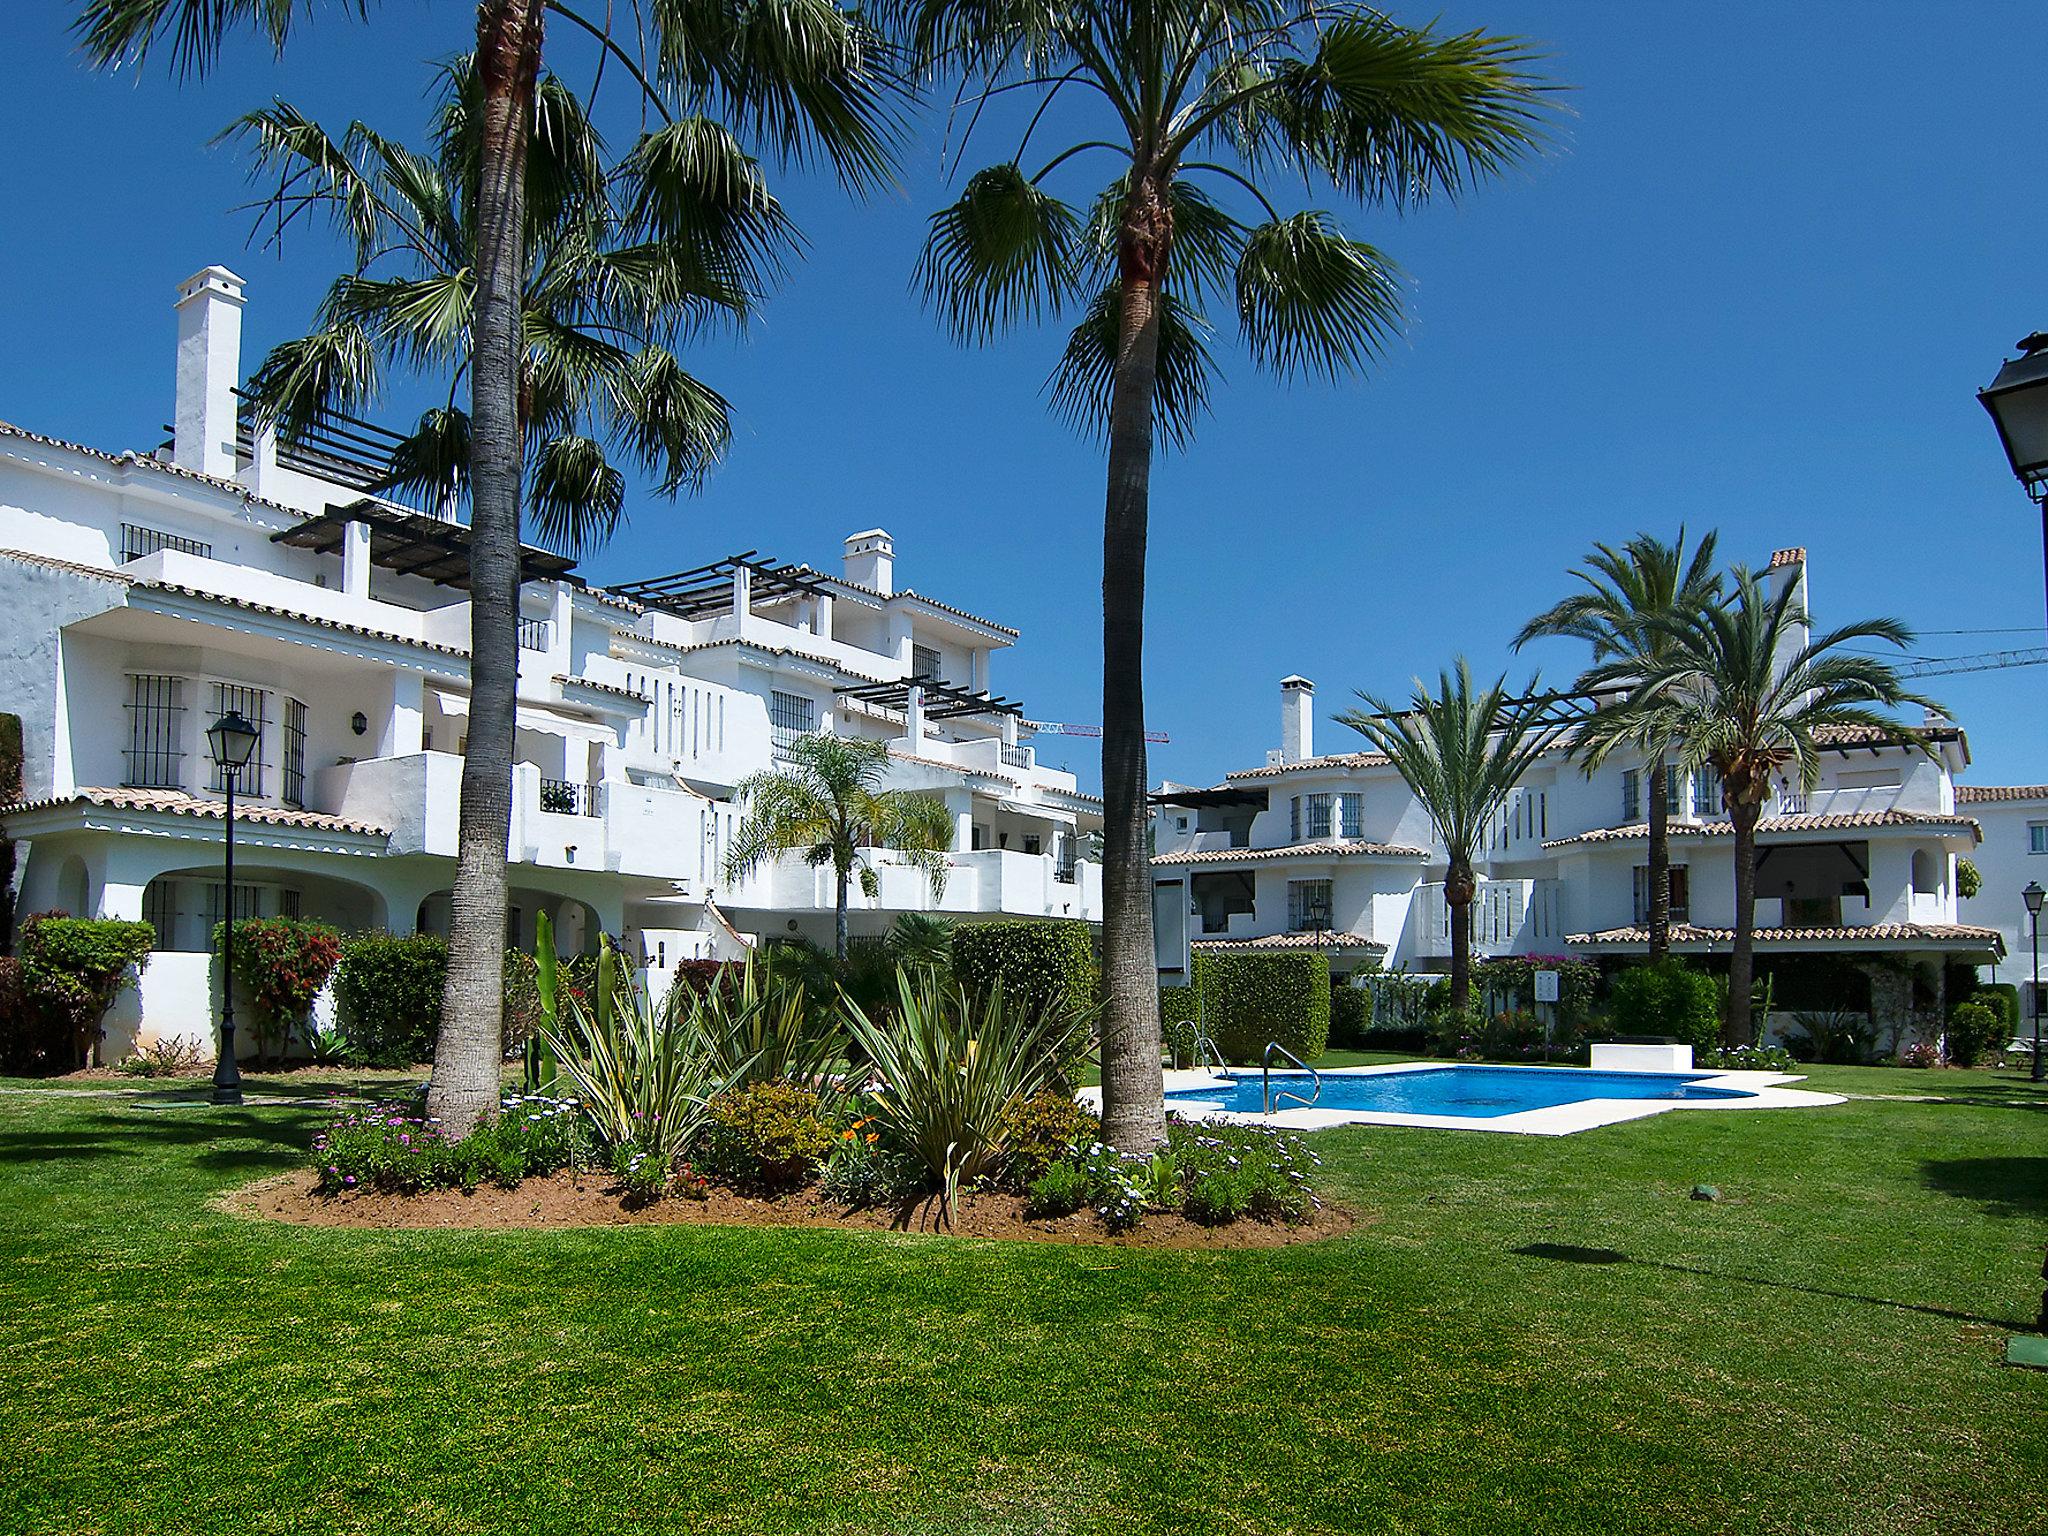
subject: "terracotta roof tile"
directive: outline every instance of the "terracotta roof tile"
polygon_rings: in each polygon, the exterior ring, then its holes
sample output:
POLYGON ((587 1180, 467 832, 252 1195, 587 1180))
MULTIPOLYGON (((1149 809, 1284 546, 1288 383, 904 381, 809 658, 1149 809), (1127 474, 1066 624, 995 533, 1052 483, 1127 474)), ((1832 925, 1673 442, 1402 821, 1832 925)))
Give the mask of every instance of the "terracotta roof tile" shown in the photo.
POLYGON ((1326 951, 1339 950, 1384 953, 1385 944, 1355 934, 1331 931, 1327 932, 1297 932, 1262 936, 1248 939, 1204 939, 1191 941, 1190 948, 1201 953, 1214 954, 1258 953, 1280 951, 1326 951))
POLYGON ((1379 857, 1425 859, 1429 857, 1428 850, 1402 845, 1391 845, 1355 839, 1329 839, 1274 847, 1191 850, 1154 856, 1152 863, 1156 866, 1234 865, 1245 862, 1290 858, 1319 859, 1359 857, 1379 857))
MULTIPOLYGON (((220 821, 225 819, 224 803, 177 790, 81 787, 73 795, 21 803, 3 809, 6 814, 90 805, 115 810, 154 812, 220 821)), ((237 821, 296 829, 342 832, 368 837, 387 837, 390 829, 361 821, 278 805, 241 801, 236 808, 237 821)))
POLYGON ((2007 786, 1956 785, 1955 797, 1957 804, 2008 802, 2039 799, 2048 799, 2048 785, 2007 786))
MULTIPOLYGON (((1978 833, 1977 822, 1965 816, 1888 810, 1877 812, 1796 815, 1762 818, 1756 827, 1759 834, 1911 827, 1978 833)), ((1646 822, 1617 827, 1599 828, 1569 837, 1546 840, 1545 849, 1588 844, 1648 839, 1646 822)), ((1731 822, 1674 821, 1668 827, 1673 839, 1733 836, 1731 822)))
POLYGON ((71 574, 100 579, 123 585, 131 584, 131 578, 121 572, 21 550, 0 549, 0 557, 19 563, 33 565, 71 574))
POLYGON ((444 656, 468 660, 468 650, 415 637, 309 614, 281 606, 228 596, 212 591, 159 580, 136 580, 131 584, 140 589, 158 591, 270 616, 294 620, 329 630, 416 648, 444 656))
POLYGON ((1373 751, 1319 756, 1285 764, 1270 764, 1260 768, 1236 771, 1226 774, 1226 782, 1252 781, 1296 773, 1335 769, 1348 769, 1384 766, 1390 761, 1385 755, 1373 751))
MULTIPOLYGON (((1996 928, 1959 924, 1885 924, 1756 928, 1753 938, 1760 945, 1827 940, 1866 942, 1915 941, 1979 943, 2002 946, 2002 935, 1996 928)), ((1566 936, 1569 945, 1614 944, 1648 944, 1648 931, 1640 927, 1626 927, 1566 936)), ((1733 929, 1697 927, 1681 924, 1672 926, 1669 934, 1674 943, 1708 942, 1733 943, 1733 929)))
POLYGON ((287 515, 303 519, 311 515, 306 512, 257 495, 239 481, 211 475, 131 451, 115 453, 29 430, 0 420, 0 434, 36 444, 81 454, 118 467, 136 467, 191 481, 235 494, 246 501, 264 506, 287 515))
POLYGON ((558 674, 552 680, 559 685, 569 685, 601 692, 644 705, 652 701, 647 693, 592 679, 558 674))

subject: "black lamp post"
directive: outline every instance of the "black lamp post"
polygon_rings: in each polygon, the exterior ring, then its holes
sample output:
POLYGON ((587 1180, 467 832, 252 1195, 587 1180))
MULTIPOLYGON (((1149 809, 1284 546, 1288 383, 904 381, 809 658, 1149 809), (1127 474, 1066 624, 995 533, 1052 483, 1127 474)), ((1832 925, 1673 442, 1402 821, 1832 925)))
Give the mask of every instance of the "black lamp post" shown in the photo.
POLYGON ((2044 1060, 2042 1049, 2043 999, 2040 966, 2039 921, 2046 893, 2038 881, 2030 881, 2021 894, 2030 918, 2032 949, 2033 1048, 2031 1076, 2033 1081, 2040 1082, 2048 1077, 2048 1060, 2044 1060))
POLYGON ((233 1007, 234 900, 233 855, 234 819, 234 794, 240 772, 248 765, 260 738, 260 728, 231 709, 206 732, 213 761, 219 770, 225 794, 224 897, 223 997, 219 1048, 213 1080, 212 1102, 216 1104, 240 1104, 243 1100, 235 1050, 235 1029, 233 1007))
POLYGON ((2022 356, 2005 362, 1992 382, 1977 395, 1994 421, 2012 471, 2042 510, 2044 583, 2048 585, 2048 333, 2036 332, 2017 343, 2022 356))

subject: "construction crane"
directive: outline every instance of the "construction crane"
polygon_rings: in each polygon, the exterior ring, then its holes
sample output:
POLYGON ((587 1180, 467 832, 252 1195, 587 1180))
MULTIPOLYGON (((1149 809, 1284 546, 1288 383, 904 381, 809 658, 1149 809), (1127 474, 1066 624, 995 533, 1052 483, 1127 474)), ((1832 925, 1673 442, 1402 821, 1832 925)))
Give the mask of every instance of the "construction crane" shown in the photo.
POLYGON ((1914 678, 2043 665, 2048 665, 2048 647, 2031 648, 1909 660, 1895 664, 1894 671, 1902 678, 1914 678))
MULTIPOLYGON (((1040 735, 1059 735, 1089 738, 1100 738, 1103 733, 1102 726, 1095 724, 1041 722, 1028 720, 1021 722, 1024 727, 1040 735)), ((1143 739, 1149 743, 1166 743, 1171 740, 1166 733, 1158 731, 1145 731, 1143 739)))

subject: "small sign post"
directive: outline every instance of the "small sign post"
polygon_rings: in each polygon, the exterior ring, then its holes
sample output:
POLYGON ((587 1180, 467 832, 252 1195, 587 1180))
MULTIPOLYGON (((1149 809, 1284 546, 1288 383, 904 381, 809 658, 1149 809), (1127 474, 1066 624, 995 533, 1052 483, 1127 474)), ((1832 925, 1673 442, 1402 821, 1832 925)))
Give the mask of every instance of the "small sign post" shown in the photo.
POLYGON ((1559 996, 1560 973, 1553 969, 1539 969, 1532 972, 1534 1001, 1540 1005, 1546 1004, 1551 1005, 1544 1011, 1545 1025, 1545 1060, 1547 1064, 1552 1058, 1555 1015, 1559 996))

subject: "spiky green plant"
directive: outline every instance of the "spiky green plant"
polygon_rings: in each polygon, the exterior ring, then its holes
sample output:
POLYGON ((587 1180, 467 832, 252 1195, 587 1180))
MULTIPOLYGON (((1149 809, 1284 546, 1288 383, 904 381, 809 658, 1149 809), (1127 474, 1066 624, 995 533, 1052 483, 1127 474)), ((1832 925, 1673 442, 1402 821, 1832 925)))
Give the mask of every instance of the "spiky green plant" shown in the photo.
POLYGON ((664 1001, 713 1075, 723 1077, 739 1088, 755 1082, 794 1082, 821 1092, 830 1090, 832 1074, 845 1054, 847 1036, 836 1007, 821 1005, 795 956, 778 956, 773 948, 750 955, 740 966, 730 966, 700 993, 676 985, 664 1001))
POLYGON ((927 1170, 939 1191, 944 1220, 951 1221, 961 1183, 999 1171, 1003 1155, 1001 1127, 1020 1104, 1058 1082, 1060 1061, 1075 1034, 1090 1027, 1092 1009, 1030 1012, 1005 1006, 999 986, 979 1001, 929 972, 906 967, 898 972, 894 1016, 879 1023, 849 1003, 846 1023, 856 1046, 866 1055, 880 1084, 870 1097, 870 1112, 893 1143, 927 1170))

